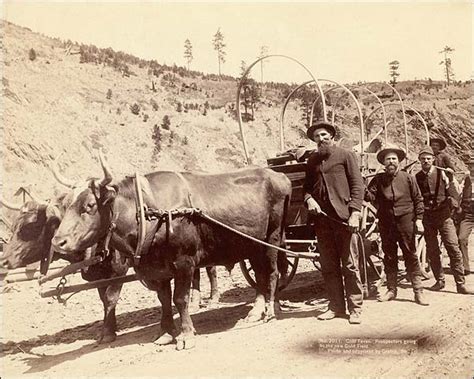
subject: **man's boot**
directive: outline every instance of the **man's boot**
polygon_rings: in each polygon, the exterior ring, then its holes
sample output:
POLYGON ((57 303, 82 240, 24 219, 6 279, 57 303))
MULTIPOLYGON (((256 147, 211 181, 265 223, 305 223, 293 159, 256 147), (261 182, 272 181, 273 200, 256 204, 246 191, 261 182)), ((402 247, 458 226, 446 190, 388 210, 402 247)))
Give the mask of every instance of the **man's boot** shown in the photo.
POLYGON ((445 288, 445 284, 444 280, 438 280, 434 285, 429 288, 430 290, 435 291, 439 291, 445 288))
POLYGON ((458 284, 456 285, 457 289, 457 292, 461 294, 466 294, 470 295, 474 294, 474 290, 471 289, 465 286, 467 285, 464 284, 458 284))
POLYGON ((387 288, 386 292, 383 293, 378 295, 377 298, 378 301, 383 302, 389 301, 395 299, 397 295, 397 273, 389 273, 391 274, 387 274, 387 288))
POLYGON ((414 301, 418 304, 424 306, 428 306, 429 304, 424 295, 423 290, 422 280, 421 276, 421 272, 409 272, 408 275, 410 280, 412 284, 414 295, 414 301))
POLYGON ((418 291, 414 291, 414 299, 417 304, 424 306, 428 306, 429 304, 424 295, 423 290, 416 290, 418 291))

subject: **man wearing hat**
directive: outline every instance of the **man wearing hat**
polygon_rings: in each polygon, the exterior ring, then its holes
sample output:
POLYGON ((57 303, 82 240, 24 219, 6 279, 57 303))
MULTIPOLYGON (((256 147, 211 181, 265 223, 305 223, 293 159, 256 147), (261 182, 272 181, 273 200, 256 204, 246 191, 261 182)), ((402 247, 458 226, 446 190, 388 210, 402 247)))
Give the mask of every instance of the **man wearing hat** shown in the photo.
POLYGON ((460 206, 457 212, 458 213, 459 225, 458 235, 461 252, 463 257, 464 271, 465 275, 471 274, 470 267, 468 245, 470 235, 474 225, 474 193, 472 183, 474 176, 474 159, 472 156, 469 162, 469 173, 465 175, 460 206))
POLYGON ((400 170, 400 163, 407 156, 403 150, 395 146, 387 146, 377 154, 378 161, 385 166, 385 172, 376 175, 369 184, 365 199, 376 203, 378 211, 379 227, 384 255, 384 265, 387 278, 387 292, 378 295, 378 301, 389 301, 395 299, 397 295, 398 245, 402 251, 408 276, 412 284, 416 303, 425 306, 429 305, 425 299, 423 293, 422 278, 419 260, 416 254, 416 230, 423 232, 422 218, 424 210, 422 197, 414 177, 408 173, 400 170))
POLYGON ((456 200, 457 194, 452 181, 447 177, 443 171, 433 166, 435 159, 435 154, 431 147, 424 147, 419 154, 419 158, 422 168, 416 175, 416 179, 422 194, 424 203, 424 212, 423 223, 425 231, 424 236, 426 243, 427 253, 436 282, 430 289, 437 291, 442 290, 445 286, 445 278, 441 261, 441 253, 438 242, 438 233, 443 243, 447 251, 450 261, 450 267, 454 277, 458 293, 465 294, 473 294, 472 290, 467 289, 465 285, 464 266, 454 223, 451 217, 450 204, 456 200))
POLYGON ((329 306, 326 312, 318 316, 318 320, 328 320, 338 317, 346 318, 346 304, 344 293, 347 300, 347 307, 349 311, 349 323, 354 324, 360 324, 360 317, 363 299, 362 288, 358 264, 357 236, 355 234, 359 227, 364 190, 364 185, 355 154, 334 145, 335 128, 332 124, 325 122, 316 122, 307 131, 307 136, 318 144, 318 149, 308 157, 306 176, 304 185, 305 195, 305 202, 309 211, 314 217, 314 223, 320 254, 320 262, 323 276, 328 294, 329 306))
POLYGON ((433 151, 435 158, 434 165, 442 168, 446 168, 449 174, 454 174, 455 170, 454 164, 451 161, 448 154, 443 151, 447 145, 443 138, 430 138, 430 145, 433 151))

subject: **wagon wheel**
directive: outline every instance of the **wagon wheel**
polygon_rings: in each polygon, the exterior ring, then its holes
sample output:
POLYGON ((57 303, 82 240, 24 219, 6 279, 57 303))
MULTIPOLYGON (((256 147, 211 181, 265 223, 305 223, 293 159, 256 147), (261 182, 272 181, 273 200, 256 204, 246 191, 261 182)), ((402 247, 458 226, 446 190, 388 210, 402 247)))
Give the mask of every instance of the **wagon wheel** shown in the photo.
POLYGON ((378 219, 376 215, 377 210, 373 205, 367 202, 363 202, 362 216, 360 230, 360 234, 362 237, 363 241, 361 241, 365 250, 365 258, 367 266, 375 273, 378 279, 382 278, 384 274, 382 260, 381 239, 378 230, 378 219))
MULTIPOLYGON (((293 278, 296 273, 299 260, 299 257, 285 257, 286 261, 288 265, 286 279, 285 277, 284 281, 280 272, 278 283, 278 290, 282 290, 287 287, 293 278)), ((254 288, 256 287, 255 273, 249 261, 245 260, 239 263, 242 272, 247 282, 254 288)))
POLYGON ((426 243, 424 238, 423 235, 417 237, 416 242, 416 254, 419 260, 420 264, 421 273, 423 277, 423 278, 428 279, 430 278, 429 272, 430 270, 426 252, 426 243))

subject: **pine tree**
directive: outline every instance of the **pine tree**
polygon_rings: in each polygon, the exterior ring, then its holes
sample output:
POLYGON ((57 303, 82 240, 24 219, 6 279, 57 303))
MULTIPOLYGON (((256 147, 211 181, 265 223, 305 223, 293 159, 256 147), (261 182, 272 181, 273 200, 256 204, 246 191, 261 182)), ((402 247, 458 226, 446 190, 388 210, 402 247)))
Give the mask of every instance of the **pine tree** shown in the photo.
POLYGON ((393 85, 397 84, 396 83, 397 77, 400 75, 398 71, 400 63, 396 60, 393 61, 389 63, 390 75, 392 79, 390 82, 393 85))
POLYGON ((184 49, 184 57, 186 61, 188 72, 190 69, 190 65, 193 59, 193 48, 191 43, 189 39, 187 39, 185 40, 184 49))
POLYGON ((227 46, 224 43, 224 37, 220 30, 220 28, 219 27, 216 33, 213 37, 213 41, 214 51, 215 49, 217 53, 218 63, 218 68, 219 76, 221 76, 221 64, 225 63, 225 59, 226 53, 223 49, 227 46))
POLYGON ((454 49, 448 46, 444 46, 446 47, 441 51, 438 53, 443 54, 444 52, 444 60, 439 63, 440 65, 444 65, 444 69, 448 86, 452 83, 451 82, 454 78, 454 74, 452 69, 451 60, 452 59, 447 56, 450 54, 454 51, 454 49))
MULTIPOLYGON (((269 50, 268 46, 264 46, 266 45, 260 47, 260 53, 258 57, 257 58, 259 59, 264 57, 268 55, 269 50)), ((264 62, 262 59, 260 62, 260 80, 262 88, 262 92, 263 90, 264 74, 263 65, 264 67, 264 62)))

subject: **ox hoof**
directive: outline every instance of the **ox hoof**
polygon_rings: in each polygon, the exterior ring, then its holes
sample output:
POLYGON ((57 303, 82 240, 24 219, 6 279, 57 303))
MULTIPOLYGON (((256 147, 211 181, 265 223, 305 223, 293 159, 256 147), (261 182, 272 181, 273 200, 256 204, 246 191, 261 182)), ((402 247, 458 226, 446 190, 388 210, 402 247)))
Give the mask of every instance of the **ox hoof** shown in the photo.
POLYGON ((186 350, 191 349, 195 347, 195 339, 194 335, 189 335, 185 336, 181 336, 177 337, 177 341, 176 350, 186 350))
POLYGON ((116 340, 116 335, 114 332, 113 334, 109 334, 101 336, 97 341, 98 344, 105 344, 113 342, 116 340))
POLYGON ((115 341, 117 338, 117 334, 113 333, 109 334, 102 334, 102 333, 97 337, 96 342, 96 344, 99 345, 106 343, 110 343, 115 341))
POLYGON ((209 302, 209 303, 214 305, 219 303, 220 298, 220 294, 219 293, 215 293, 217 294, 214 294, 210 297, 209 302))
POLYGON ((266 314, 263 319, 264 322, 266 323, 276 320, 276 318, 275 314, 266 314))
POLYGON ((261 321, 264 317, 265 316, 263 313, 257 312, 259 313, 249 313, 245 319, 243 320, 247 323, 255 323, 261 321))
POLYGON ((161 346, 171 344, 175 342, 175 338, 171 335, 168 333, 166 333, 162 335, 154 341, 154 344, 161 346))

